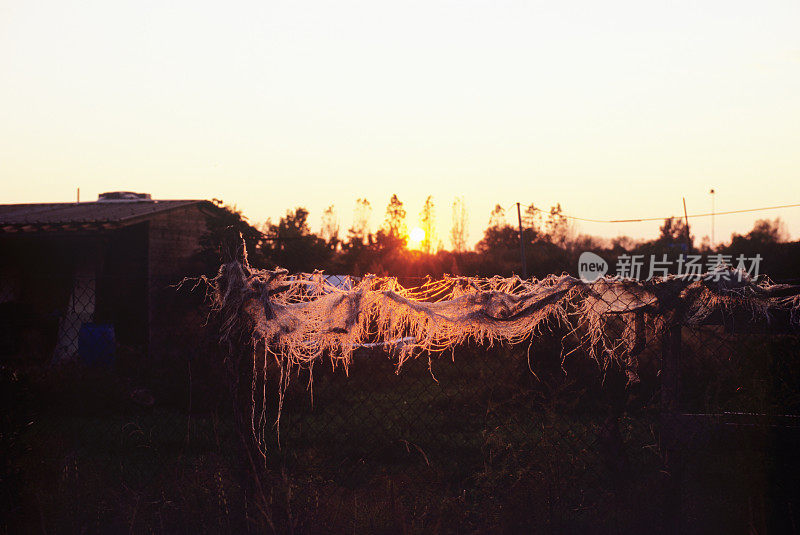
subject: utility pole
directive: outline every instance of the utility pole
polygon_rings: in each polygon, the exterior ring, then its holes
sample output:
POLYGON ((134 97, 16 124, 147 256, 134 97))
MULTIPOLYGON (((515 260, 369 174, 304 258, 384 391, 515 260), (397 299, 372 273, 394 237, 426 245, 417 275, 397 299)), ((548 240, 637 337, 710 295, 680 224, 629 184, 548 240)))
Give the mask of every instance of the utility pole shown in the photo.
POLYGON ((687 210, 686 207, 685 198, 686 197, 682 198, 683 203, 684 215, 685 219, 686 237, 687 253, 691 251, 691 241, 687 210))
POLYGON ((526 262, 525 245, 523 235, 523 231, 521 219, 521 213, 520 204, 521 203, 517 202, 518 221, 520 242, 521 255, 522 269, 523 279, 527 279, 527 269, 526 262))

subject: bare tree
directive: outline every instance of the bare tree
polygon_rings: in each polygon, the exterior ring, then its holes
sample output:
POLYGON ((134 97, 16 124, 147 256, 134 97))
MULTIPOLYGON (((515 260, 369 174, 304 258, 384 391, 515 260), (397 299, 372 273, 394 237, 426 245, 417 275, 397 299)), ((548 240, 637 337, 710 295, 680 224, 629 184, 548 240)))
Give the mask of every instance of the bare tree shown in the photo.
POLYGON ((504 208, 498 204, 497 204, 491 213, 489 223, 489 228, 500 228, 506 226, 507 224, 504 208))
POLYGON ((543 226, 543 220, 542 211, 536 207, 532 202, 526 208, 522 216, 522 221, 523 227, 531 229, 538 233, 540 232, 543 226))
POLYGON ((372 213, 372 208, 368 200, 364 198, 358 198, 354 209, 353 224, 349 231, 349 236, 350 242, 356 242, 363 244, 368 236, 370 221, 372 213))
POLYGON ((421 244, 422 251, 428 254, 432 254, 435 241, 434 239, 436 231, 435 226, 435 214, 432 196, 428 196, 420 214, 420 219, 422 224, 422 228, 425 234, 424 238, 421 244))
POLYGON ((338 246, 340 229, 338 217, 334 205, 329 205, 323 213, 322 220, 322 225, 320 235, 333 250, 338 246))
POLYGON ((451 243, 454 251, 460 253, 465 251, 468 237, 468 216, 466 206, 463 197, 456 197, 452 205, 452 214, 451 243))
POLYGON ((565 247, 574 233, 574 229, 571 227, 569 219, 563 215, 560 203, 555 206, 551 207, 548 218, 545 223, 545 227, 548 238, 553 243, 561 247, 565 247))
POLYGON ((406 210, 396 194, 393 194, 387 207, 384 225, 388 235, 397 238, 405 238, 407 234, 406 220, 406 210))

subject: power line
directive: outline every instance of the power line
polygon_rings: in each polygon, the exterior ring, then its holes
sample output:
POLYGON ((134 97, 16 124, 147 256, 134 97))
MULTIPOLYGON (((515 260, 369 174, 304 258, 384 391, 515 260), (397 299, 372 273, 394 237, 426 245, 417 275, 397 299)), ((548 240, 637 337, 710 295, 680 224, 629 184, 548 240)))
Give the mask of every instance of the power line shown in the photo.
MULTIPOLYGON (((652 217, 629 219, 622 219, 606 220, 578 217, 561 213, 560 216, 579 221, 597 223, 630 223, 656 221, 662 221, 669 218, 673 218, 676 216, 660 217, 652 217)), ((800 203, 794 204, 784 205, 756 208, 716 212, 702 213, 688 216, 692 218, 714 216, 753 212, 779 209, 800 207, 800 203)), ((533 210, 550 215, 550 211, 541 209, 533 206, 533 210)))

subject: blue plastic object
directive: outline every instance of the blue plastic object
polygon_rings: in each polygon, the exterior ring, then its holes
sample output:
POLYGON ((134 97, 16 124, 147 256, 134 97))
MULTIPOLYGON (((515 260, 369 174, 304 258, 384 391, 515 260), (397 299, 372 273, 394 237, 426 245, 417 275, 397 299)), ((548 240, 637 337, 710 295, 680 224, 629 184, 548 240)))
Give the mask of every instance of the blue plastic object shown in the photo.
POLYGON ((108 324, 84 323, 81 327, 79 334, 79 354, 82 362, 89 366, 110 366, 114 364, 115 358, 115 336, 114 325, 108 324))

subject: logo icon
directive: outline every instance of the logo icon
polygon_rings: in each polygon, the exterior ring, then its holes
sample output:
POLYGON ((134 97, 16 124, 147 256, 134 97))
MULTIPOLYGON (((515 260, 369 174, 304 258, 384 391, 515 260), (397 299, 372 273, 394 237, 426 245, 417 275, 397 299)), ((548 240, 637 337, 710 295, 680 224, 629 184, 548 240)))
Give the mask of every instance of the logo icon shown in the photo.
POLYGON ((608 272, 608 265, 606 261, 595 253, 589 252, 588 251, 582 253, 579 258, 578 267, 579 276, 585 283, 593 282, 602 277, 608 272))

